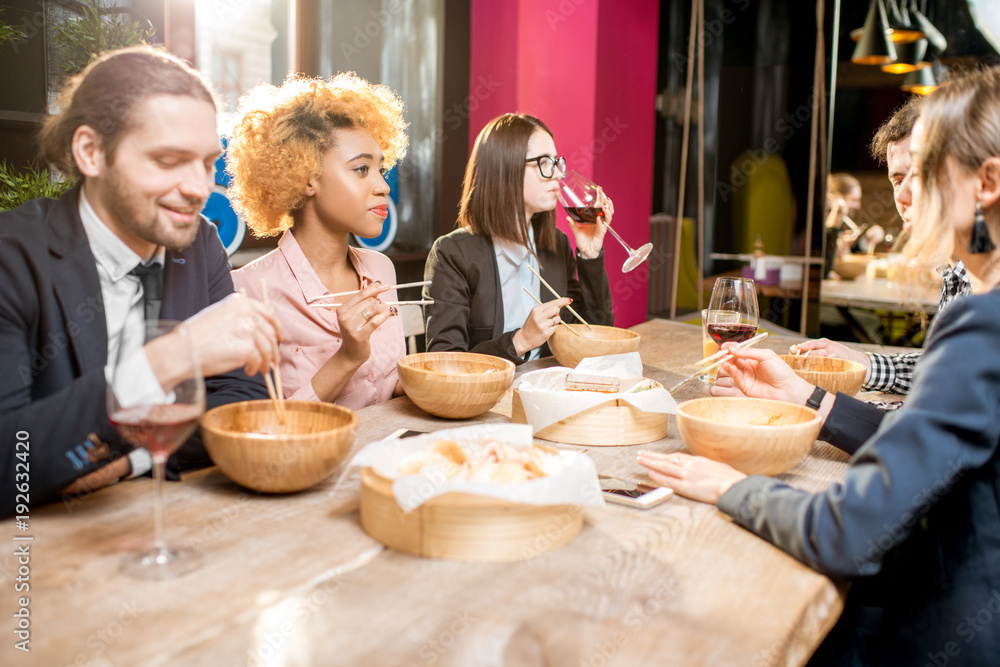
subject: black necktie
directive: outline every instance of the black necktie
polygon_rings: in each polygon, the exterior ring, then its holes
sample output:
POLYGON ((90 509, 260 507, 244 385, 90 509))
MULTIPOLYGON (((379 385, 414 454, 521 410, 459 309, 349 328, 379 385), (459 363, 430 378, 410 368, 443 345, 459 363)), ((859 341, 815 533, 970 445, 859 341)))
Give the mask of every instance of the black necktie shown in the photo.
POLYGON ((153 321, 159 318, 163 298, 164 276, 164 268, 162 264, 156 263, 149 265, 140 263, 129 273, 138 277, 142 285, 143 291, 143 302, 146 321, 153 321))

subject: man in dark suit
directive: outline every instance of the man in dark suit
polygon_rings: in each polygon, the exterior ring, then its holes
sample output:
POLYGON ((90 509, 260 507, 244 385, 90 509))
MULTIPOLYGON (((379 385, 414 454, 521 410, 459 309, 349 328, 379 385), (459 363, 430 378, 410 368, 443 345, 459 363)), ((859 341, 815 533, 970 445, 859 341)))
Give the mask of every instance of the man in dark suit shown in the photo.
MULTIPOLYGON (((0 215, 0 430, 0 515, 22 514, 28 503, 36 504, 64 491, 77 492, 101 487, 148 466, 148 454, 121 441, 108 421, 104 396, 119 346, 142 347, 134 333, 145 319, 184 319, 189 337, 169 336, 145 345, 143 365, 134 382, 161 391, 181 368, 181 346, 193 346, 206 377, 207 406, 267 396, 257 373, 271 363, 281 330, 269 307, 234 294, 226 255, 214 227, 199 214, 213 186, 213 165, 220 152, 214 97, 202 76, 179 59, 147 46, 106 53, 68 83, 59 100, 60 113, 48 120, 39 137, 44 158, 78 177, 78 185, 59 200, 39 199, 0 215)), ((207 462, 198 442, 186 445, 174 460, 181 465, 207 462)))

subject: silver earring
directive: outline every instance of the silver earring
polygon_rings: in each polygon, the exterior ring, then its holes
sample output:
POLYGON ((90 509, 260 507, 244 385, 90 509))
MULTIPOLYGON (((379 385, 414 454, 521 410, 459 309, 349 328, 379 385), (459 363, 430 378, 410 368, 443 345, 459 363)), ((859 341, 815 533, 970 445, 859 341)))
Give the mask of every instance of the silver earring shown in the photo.
POLYGON ((977 201, 975 211, 974 224, 970 241, 968 247, 968 251, 973 254, 981 254, 990 252, 995 249, 995 245, 991 238, 985 221, 985 217, 980 203, 977 201))

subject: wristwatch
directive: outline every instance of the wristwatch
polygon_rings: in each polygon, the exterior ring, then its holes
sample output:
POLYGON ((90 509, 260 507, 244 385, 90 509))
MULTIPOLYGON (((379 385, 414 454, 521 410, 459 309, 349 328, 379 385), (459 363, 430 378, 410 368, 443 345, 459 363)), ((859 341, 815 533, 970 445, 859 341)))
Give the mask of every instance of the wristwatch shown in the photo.
POLYGON ((817 386, 805 404, 806 406, 816 410, 818 410, 822 401, 824 396, 827 394, 827 390, 817 386))

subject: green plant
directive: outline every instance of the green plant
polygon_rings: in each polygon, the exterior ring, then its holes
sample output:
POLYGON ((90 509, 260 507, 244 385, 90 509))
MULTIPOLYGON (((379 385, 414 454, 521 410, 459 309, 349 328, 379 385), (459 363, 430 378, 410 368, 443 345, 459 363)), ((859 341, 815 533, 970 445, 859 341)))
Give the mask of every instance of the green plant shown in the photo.
POLYGON ((26 37, 25 33, 19 28, 6 23, 2 20, 3 8, 0 8, 0 46, 26 37))
POLYGON ((0 211, 12 209, 32 199, 39 197, 59 197, 71 188, 75 182, 60 176, 54 179, 47 170, 31 165, 26 169, 17 169, 4 160, 0 162, 0 211))
POLYGON ((99 0, 81 0, 82 16, 71 19, 53 28, 53 38, 62 62, 62 68, 67 74, 72 75, 82 71, 96 55, 105 51, 133 45, 152 43, 156 37, 152 28, 123 13, 120 9, 111 5, 107 6, 99 0))

